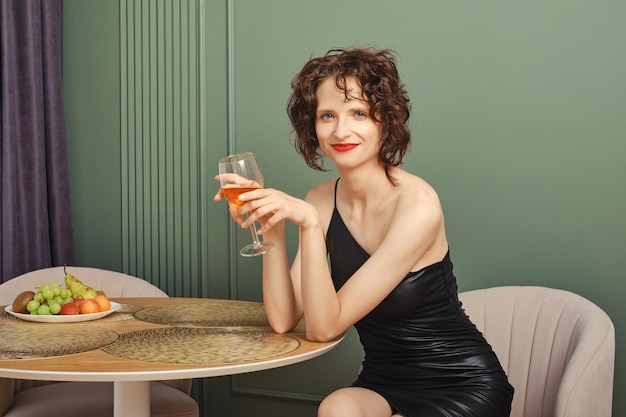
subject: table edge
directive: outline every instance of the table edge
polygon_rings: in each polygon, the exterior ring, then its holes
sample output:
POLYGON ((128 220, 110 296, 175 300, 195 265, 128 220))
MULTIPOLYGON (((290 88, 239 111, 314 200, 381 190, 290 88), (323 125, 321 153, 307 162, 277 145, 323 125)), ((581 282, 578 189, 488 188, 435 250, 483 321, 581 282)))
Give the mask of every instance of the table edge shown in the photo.
POLYGON ((0 367, 0 377, 5 378, 41 380, 49 380, 69 382, 104 382, 127 381, 154 381, 159 380, 200 378, 232 375, 273 369, 306 361, 322 355, 333 349, 344 339, 345 335, 320 348, 299 354, 265 360, 257 362, 241 363, 219 366, 169 370, 149 371, 114 372, 79 372, 20 370, 0 367))

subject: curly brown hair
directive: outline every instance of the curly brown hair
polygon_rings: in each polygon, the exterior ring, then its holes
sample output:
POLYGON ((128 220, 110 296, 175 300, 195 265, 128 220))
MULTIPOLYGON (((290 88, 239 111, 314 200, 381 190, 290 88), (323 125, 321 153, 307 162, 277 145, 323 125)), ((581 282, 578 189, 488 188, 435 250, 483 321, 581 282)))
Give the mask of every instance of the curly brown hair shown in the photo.
POLYGON ((346 78, 355 78, 362 89, 363 97, 370 105, 372 116, 382 127, 382 134, 379 158, 390 180, 389 167, 401 165, 410 145, 410 130, 408 124, 410 113, 410 103, 405 86, 401 81, 397 70, 395 53, 388 49, 355 48, 351 49, 331 49, 323 56, 310 59, 291 82, 292 93, 288 101, 287 110, 295 136, 294 144, 297 151, 305 160, 308 166, 316 170, 325 171, 323 164, 323 155, 319 148, 315 127, 317 106, 316 91, 321 82, 330 77, 334 77, 336 85, 349 99, 349 93, 346 89, 346 78))

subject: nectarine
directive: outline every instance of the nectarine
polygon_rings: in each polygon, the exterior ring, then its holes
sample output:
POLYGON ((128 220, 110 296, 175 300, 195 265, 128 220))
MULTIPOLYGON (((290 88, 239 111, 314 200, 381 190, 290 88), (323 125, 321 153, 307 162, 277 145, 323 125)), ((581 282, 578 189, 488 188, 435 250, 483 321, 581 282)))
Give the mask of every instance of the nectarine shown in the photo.
POLYGON ((63 304, 59 313, 59 314, 64 315, 74 315, 79 314, 79 309, 78 305, 74 302, 70 302, 63 304))

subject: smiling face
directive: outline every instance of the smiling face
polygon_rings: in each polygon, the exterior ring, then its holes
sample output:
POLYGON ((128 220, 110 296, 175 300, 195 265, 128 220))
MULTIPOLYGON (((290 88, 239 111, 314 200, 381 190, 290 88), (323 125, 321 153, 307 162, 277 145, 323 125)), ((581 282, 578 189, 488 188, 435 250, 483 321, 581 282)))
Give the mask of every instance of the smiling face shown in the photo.
POLYGON ((381 129, 380 124, 376 122, 370 112, 370 104, 363 98, 361 88, 355 78, 346 78, 346 92, 337 88, 334 77, 328 77, 320 84, 316 91, 317 108, 315 126, 316 133, 320 148, 324 154, 336 164, 338 168, 354 166, 368 162, 374 161, 378 162, 378 157, 381 135, 381 129))

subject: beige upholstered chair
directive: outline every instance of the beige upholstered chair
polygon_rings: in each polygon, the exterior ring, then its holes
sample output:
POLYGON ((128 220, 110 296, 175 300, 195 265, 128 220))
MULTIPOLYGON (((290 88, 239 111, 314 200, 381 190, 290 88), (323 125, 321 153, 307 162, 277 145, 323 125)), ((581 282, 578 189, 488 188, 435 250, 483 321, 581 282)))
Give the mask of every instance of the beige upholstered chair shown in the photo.
POLYGON ((611 320, 598 306, 578 295, 567 291, 540 287, 497 287, 461 293, 460 298, 467 313, 493 347, 515 389, 511 417, 611 417, 615 351, 615 333, 611 320))
MULTIPOLYGON (((96 417, 113 417, 113 383, 56 382, 23 380, 0 378, 0 415, 7 417, 32 417, 37 416, 56 417, 81 416, 96 417)), ((145 280, 116 272, 84 267, 67 267, 68 271, 93 288, 102 290, 110 297, 167 297, 167 294, 145 280)), ((150 383, 151 417, 197 417, 199 413, 198 405, 190 395, 192 380, 176 380, 174 381, 155 381, 150 383)), ((34 271, 12 279, 0 285, 0 306, 9 305, 18 293, 54 281, 63 283, 63 266, 34 271)))

